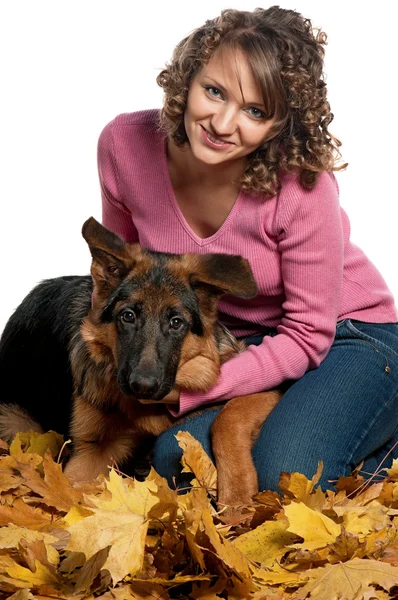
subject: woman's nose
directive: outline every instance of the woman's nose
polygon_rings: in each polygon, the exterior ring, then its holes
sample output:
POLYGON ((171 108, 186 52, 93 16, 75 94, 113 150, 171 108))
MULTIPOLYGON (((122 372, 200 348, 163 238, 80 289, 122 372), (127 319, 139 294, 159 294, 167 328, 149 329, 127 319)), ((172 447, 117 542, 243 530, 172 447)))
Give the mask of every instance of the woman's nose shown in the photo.
POLYGON ((211 124, 215 134, 221 137, 228 135, 232 135, 235 131, 237 126, 237 113, 234 107, 231 105, 224 104, 226 105, 219 106, 213 115, 211 120, 211 124))

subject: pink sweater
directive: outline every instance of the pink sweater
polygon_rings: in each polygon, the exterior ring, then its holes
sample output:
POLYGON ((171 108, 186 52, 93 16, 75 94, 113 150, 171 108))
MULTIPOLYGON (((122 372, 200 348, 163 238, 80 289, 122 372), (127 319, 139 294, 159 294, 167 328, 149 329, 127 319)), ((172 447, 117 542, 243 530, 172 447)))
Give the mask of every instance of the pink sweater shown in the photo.
POLYGON ((207 403, 277 387, 283 380, 300 379, 308 370, 317 368, 327 354, 334 340, 337 320, 349 318, 370 322, 398 322, 398 315, 391 293, 379 272, 360 249, 350 242, 350 224, 346 214, 339 204, 337 183, 331 173, 322 173, 315 189, 311 191, 303 190, 296 175, 283 174, 281 192, 273 198, 260 198, 241 191, 226 221, 215 234, 205 239, 199 238, 185 221, 175 198, 168 170, 165 137, 158 127, 158 110, 149 110, 130 114, 122 114, 106 126, 99 139, 99 172, 103 202, 103 224, 129 242, 138 242, 145 248, 157 251, 176 253, 225 253, 242 255, 250 261, 260 294, 255 299, 246 301, 226 296, 219 303, 220 319, 237 336, 261 331, 261 326, 276 327, 278 334, 273 337, 266 336, 260 346, 249 346, 247 350, 224 364, 217 384, 207 393, 181 393, 179 410, 170 408, 173 414, 180 415, 207 403))

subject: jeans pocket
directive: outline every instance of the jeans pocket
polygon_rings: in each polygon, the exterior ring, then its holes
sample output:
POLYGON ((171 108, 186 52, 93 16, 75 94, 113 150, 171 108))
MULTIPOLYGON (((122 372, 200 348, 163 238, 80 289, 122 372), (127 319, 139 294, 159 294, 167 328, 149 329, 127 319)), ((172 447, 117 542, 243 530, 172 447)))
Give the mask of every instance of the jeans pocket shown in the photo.
POLYGON ((396 359, 398 359, 398 329, 397 332, 397 336, 388 331, 382 332, 383 324, 369 323, 356 320, 346 319, 346 327, 358 338, 369 344, 374 346, 378 351, 383 353, 387 352, 396 359))

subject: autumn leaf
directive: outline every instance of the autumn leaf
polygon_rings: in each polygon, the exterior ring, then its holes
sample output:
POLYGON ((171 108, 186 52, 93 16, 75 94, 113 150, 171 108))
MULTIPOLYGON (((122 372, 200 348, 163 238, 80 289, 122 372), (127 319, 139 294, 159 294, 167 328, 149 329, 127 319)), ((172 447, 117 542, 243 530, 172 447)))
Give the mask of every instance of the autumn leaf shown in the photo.
POLYGON ((53 506, 63 512, 68 512, 72 506, 78 503, 82 497, 82 493, 72 487, 68 478, 63 474, 61 465, 55 463, 51 457, 51 453, 47 450, 43 458, 44 480, 37 470, 30 465, 22 464, 17 462, 16 466, 21 474, 24 478, 24 483, 33 491, 41 496, 41 502, 49 506, 53 506))
POLYGON ((337 524, 331 519, 320 513, 311 509, 302 503, 293 502, 283 509, 289 521, 288 531, 296 534, 303 538, 305 542, 293 544, 292 547, 301 548, 311 550, 322 548, 329 544, 334 542, 341 532, 341 526, 337 524))
POLYGON ((18 487, 23 481, 22 477, 13 473, 10 469, 6 469, 2 468, 0 471, 0 493, 14 489, 18 487))
POLYGON ((244 554, 229 541, 224 538, 216 528, 210 510, 210 505, 207 499, 204 488, 198 488, 191 491, 190 496, 191 496, 193 508, 196 508, 200 514, 200 522, 199 526, 202 531, 207 537, 212 547, 217 554, 218 558, 230 569, 239 575, 242 579, 251 581, 251 564, 244 554))
POLYGON ((390 478, 395 481, 398 481, 398 458, 394 459, 393 459, 392 465, 391 468, 387 469, 384 469, 387 473, 389 477, 390 478))
POLYGON ((23 589, 18 591, 10 596, 9 596, 7 600, 36 600, 35 596, 28 590, 27 589, 23 589))
POLYGON ((145 541, 148 525, 147 514, 157 501, 151 493, 156 487, 153 481, 148 482, 133 482, 118 475, 112 470, 110 474, 110 479, 107 483, 107 491, 113 494, 109 500, 109 494, 104 493, 97 497, 90 497, 92 515, 83 518, 67 528, 71 536, 66 549, 77 552, 83 552, 88 560, 95 554, 106 547, 111 546, 109 554, 103 568, 109 570, 114 584, 129 574, 133 575, 140 570, 143 561, 145 541))
POLYGON ((347 532, 343 527, 341 533, 336 539, 334 543, 328 546, 329 552, 329 561, 332 563, 349 560, 354 557, 357 552, 362 551, 366 548, 366 541, 360 541, 357 535, 347 532))
POLYGON ((50 431, 42 434, 34 431, 18 433, 14 438, 10 446, 10 456, 17 456, 21 453, 37 454, 38 455, 44 457, 45 453, 49 450, 53 458, 57 458, 62 447, 63 443, 63 436, 53 431, 50 431))
POLYGON ((17 499, 12 506, 0 505, 0 527, 12 523, 22 527, 26 527, 33 530, 42 531, 47 531, 54 527, 56 522, 60 517, 55 518, 50 514, 44 511, 40 508, 35 508, 28 505, 21 499, 17 499))
POLYGON ((303 600, 309 596, 318 600, 330 600, 333 598, 343 598, 347 600, 356 600, 363 597, 360 592, 365 590, 371 585, 377 585, 388 591, 394 586, 398 584, 398 568, 378 561, 356 558, 346 563, 341 563, 334 565, 329 565, 305 572, 312 580, 294 596, 294 600, 303 600))
POLYGON ((289 545, 292 544, 295 536, 287 531, 289 525, 286 519, 281 519, 276 521, 268 521, 259 526, 255 529, 239 536, 231 543, 250 559, 262 564, 262 566, 272 567, 276 561, 280 559, 286 552, 289 545))
POLYGON ((47 584, 56 585, 59 583, 58 579, 48 568, 37 561, 35 561, 35 570, 34 572, 18 564, 14 561, 13 565, 7 567, 7 577, 4 577, 3 580, 12 584, 17 587, 26 588, 36 587, 47 584))
POLYGON ((105 549, 100 550, 87 561, 78 572, 76 576, 72 581, 74 584, 74 594, 83 591, 89 590, 94 580, 100 572, 104 565, 108 557, 111 546, 107 546, 105 549))
POLYGON ((175 436, 181 449, 183 450, 183 455, 181 462, 183 467, 182 472, 189 472, 195 475, 196 481, 191 482, 193 486, 200 486, 210 490, 217 490, 217 472, 214 465, 200 443, 188 432, 183 432, 179 431, 175 436))
POLYGON ((366 535, 374 530, 384 529, 390 522, 388 514, 388 509, 376 501, 372 501, 365 506, 357 505, 353 502, 346 506, 334 506, 334 510, 339 517, 343 517, 343 523, 347 532, 360 535, 366 535))
POLYGON ((357 476, 339 479, 339 492, 322 491, 318 485, 320 468, 311 480, 298 473, 282 474, 281 487, 284 496, 266 490, 258 494, 253 505, 247 507, 225 526, 222 514, 215 511, 211 496, 216 480, 216 471, 198 443, 189 436, 179 434, 184 449, 185 465, 195 474, 194 489, 182 496, 152 469, 145 482, 137 482, 111 471, 109 479, 101 476, 93 483, 72 487, 48 452, 41 449, 43 457, 30 452, 35 442, 29 437, 17 438, 10 457, 5 446, 0 454, 0 592, 16 600, 44 600, 60 598, 67 600, 149 600, 174 597, 213 600, 222 597, 232 600, 283 600, 303 598, 322 600, 340 597, 351 600, 386 600, 392 596, 392 585, 397 585, 398 541, 398 482, 391 479, 369 485, 357 476))
POLYGON ((21 527, 11 524, 9 526, 0 528, 0 548, 3 549, 12 548, 17 549, 22 539, 29 543, 31 542, 42 541, 46 546, 48 558, 51 563, 58 564, 59 560, 59 552, 51 545, 58 541, 55 536, 42 532, 28 529, 25 527, 21 527))

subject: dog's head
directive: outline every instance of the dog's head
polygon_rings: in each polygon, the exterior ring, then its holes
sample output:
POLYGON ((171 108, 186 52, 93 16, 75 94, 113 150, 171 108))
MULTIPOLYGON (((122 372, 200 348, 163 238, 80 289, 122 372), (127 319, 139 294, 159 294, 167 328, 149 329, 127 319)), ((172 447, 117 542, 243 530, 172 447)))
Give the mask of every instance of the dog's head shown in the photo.
POLYGON ((217 300, 226 293, 242 298, 253 298, 258 292, 248 261, 238 256, 219 254, 198 255, 194 254, 175 255, 144 250, 137 244, 128 244, 97 222, 93 217, 84 222, 82 233, 89 246, 92 257, 91 271, 94 287, 91 311, 82 326, 82 333, 92 358, 99 363, 112 361, 116 369, 119 387, 124 394, 145 399, 160 400, 169 393, 175 384, 191 389, 206 390, 214 383, 219 372, 220 356, 214 334, 217 318, 217 300))

